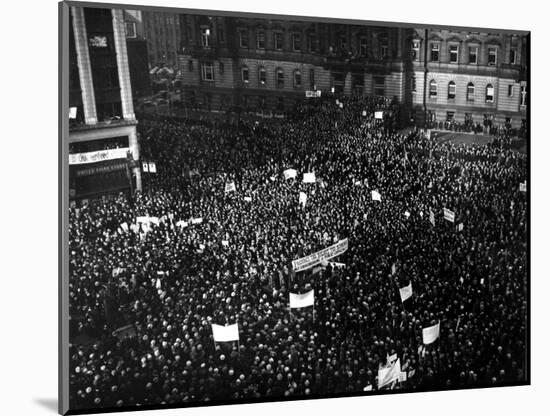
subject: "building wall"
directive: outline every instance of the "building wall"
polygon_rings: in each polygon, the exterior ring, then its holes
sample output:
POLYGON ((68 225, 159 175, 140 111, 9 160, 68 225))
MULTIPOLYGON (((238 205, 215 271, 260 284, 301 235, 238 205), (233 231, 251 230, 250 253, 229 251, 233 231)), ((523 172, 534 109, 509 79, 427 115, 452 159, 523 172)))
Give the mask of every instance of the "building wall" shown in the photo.
POLYGON ((165 64, 172 67, 178 66, 178 59, 177 55, 179 50, 180 34, 179 18, 178 14, 172 13, 143 11, 142 14, 144 29, 144 35, 147 42, 149 57, 149 64, 152 67, 158 64, 165 64))

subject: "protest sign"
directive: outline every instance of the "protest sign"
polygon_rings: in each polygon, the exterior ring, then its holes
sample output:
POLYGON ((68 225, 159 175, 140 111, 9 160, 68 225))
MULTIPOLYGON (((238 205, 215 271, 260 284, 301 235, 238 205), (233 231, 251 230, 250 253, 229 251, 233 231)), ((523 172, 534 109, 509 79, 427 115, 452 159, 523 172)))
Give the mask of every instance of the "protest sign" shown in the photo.
POLYGON ((378 370, 378 387, 379 389, 384 387, 399 379, 401 371, 400 359, 397 359, 394 363, 378 370))
POLYGON ((378 192, 374 190, 371 192, 372 200, 381 201, 381 194, 378 192))
POLYGON ((232 181, 233 182, 226 183, 225 186, 225 193, 232 192, 236 191, 236 188, 234 182, 232 181))
POLYGON ((294 271, 302 271, 310 268, 320 263, 324 260, 328 260, 340 255, 346 251, 348 247, 348 238, 338 241, 337 243, 331 246, 312 254, 296 260, 292 261, 292 267, 294 271))
POLYGON ((303 183, 315 183, 316 179, 315 177, 315 173, 304 173, 303 178, 303 183))
POLYGON ((201 224, 203 221, 203 219, 201 218, 193 218, 190 220, 191 224, 201 224))
POLYGON ((212 328, 213 336, 215 342, 230 342, 239 340, 239 332, 238 323, 231 325, 223 326, 215 324, 212 324, 212 328))
POLYGON ((294 169, 288 169, 284 171, 283 172, 285 180, 292 178, 295 178, 297 175, 297 171, 294 169))
POLYGON ((156 163, 154 162, 149 162, 149 173, 155 173, 157 172, 156 167, 156 163))
POLYGON ((402 302, 404 302, 411 297, 412 297, 413 292, 412 287, 412 282, 410 282, 409 285, 399 289, 400 295, 402 302))
POLYGON ((304 208, 305 208, 306 203, 307 199, 307 197, 306 193, 302 192, 300 192, 299 195, 299 204, 301 204, 303 209, 304 208))
POLYGON ((463 223, 460 223, 457 228, 459 232, 463 231, 464 226, 463 223))
POLYGON ((189 223, 187 221, 181 220, 176 223, 176 226, 181 227, 183 228, 188 227, 189 223))
POLYGON ((438 321, 438 323, 432 326, 424 328, 422 330, 423 344, 427 345, 432 343, 439 338, 440 334, 440 324, 438 321))
POLYGON ((526 187, 527 185, 525 180, 522 184, 521 182, 519 186, 520 187, 520 191, 522 192, 526 192, 527 187, 526 189, 526 187))
POLYGON ((312 306, 314 305, 314 290, 312 290, 303 294, 299 294, 289 293, 290 308, 300 308, 312 306))
POLYGON ((375 114, 375 119, 383 119, 383 111, 376 111, 375 114))
POLYGON ((245 196, 244 199, 246 202, 251 202, 252 200, 252 198, 248 196, 245 196))
POLYGON ((149 166, 148 162, 142 162, 142 168, 144 172, 149 172, 149 166))
POLYGON ((128 224, 125 222, 121 224, 120 227, 126 232, 128 232, 129 228, 128 229, 128 224))

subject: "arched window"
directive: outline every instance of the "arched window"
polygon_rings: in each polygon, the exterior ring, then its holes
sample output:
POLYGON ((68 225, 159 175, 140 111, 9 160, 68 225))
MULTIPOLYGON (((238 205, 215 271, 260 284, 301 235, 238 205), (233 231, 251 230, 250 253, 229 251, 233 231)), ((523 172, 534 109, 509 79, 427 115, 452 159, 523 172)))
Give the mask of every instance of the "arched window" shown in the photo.
POLYGON ((284 86, 284 73, 282 68, 277 68, 276 73, 276 82, 277 88, 283 88, 284 86))
POLYGON ((448 99, 455 99, 456 93, 456 85, 454 81, 450 81, 448 85, 448 99))
POLYGON ((266 82, 266 71, 264 67, 260 67, 258 71, 258 77, 260 86, 265 86, 266 82))
POLYGON ((437 85, 436 81, 432 79, 429 84, 429 94, 430 98, 434 98, 437 97, 437 85))
POLYGON ((486 86, 486 102, 488 102, 492 103, 494 100, 494 89, 491 83, 486 86))
POLYGON ((249 81, 249 70, 247 66, 245 64, 241 69, 242 82, 244 83, 248 83, 249 81))
POLYGON ((467 86, 467 101, 474 101, 475 89, 474 85, 471 81, 467 86))
POLYGON ((295 70, 294 73, 294 87, 301 87, 302 83, 301 78, 301 74, 300 70, 295 70))

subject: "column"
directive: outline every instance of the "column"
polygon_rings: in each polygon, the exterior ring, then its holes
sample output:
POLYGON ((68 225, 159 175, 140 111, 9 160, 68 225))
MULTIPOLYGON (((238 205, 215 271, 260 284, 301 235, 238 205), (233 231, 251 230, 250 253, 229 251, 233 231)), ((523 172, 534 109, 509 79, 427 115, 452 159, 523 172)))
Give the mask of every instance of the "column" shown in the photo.
POLYGON ((84 113, 85 123, 90 125, 97 123, 97 116, 92 74, 88 46, 88 42, 83 8, 72 6, 71 11, 73 18, 73 28, 76 53, 77 53, 77 62, 79 70, 79 75, 82 94, 82 98, 84 113))
POLYGON ((120 89, 123 117, 126 120, 135 120, 129 71, 125 29, 123 11, 120 9, 112 9, 113 21, 114 40, 115 46, 120 89))

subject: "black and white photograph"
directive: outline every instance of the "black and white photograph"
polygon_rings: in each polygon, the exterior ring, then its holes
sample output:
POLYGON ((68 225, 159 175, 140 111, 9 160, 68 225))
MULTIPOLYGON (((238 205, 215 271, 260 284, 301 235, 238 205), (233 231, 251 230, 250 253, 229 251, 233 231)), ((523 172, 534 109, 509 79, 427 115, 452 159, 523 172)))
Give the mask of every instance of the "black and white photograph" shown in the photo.
POLYGON ((60 145, 63 182, 61 295, 61 413, 83 413, 312 399, 526 385, 530 384, 530 67, 530 31, 450 26, 421 24, 205 10, 131 6, 67 1, 60 3, 60 37, 64 95, 60 105, 66 135, 60 145))

